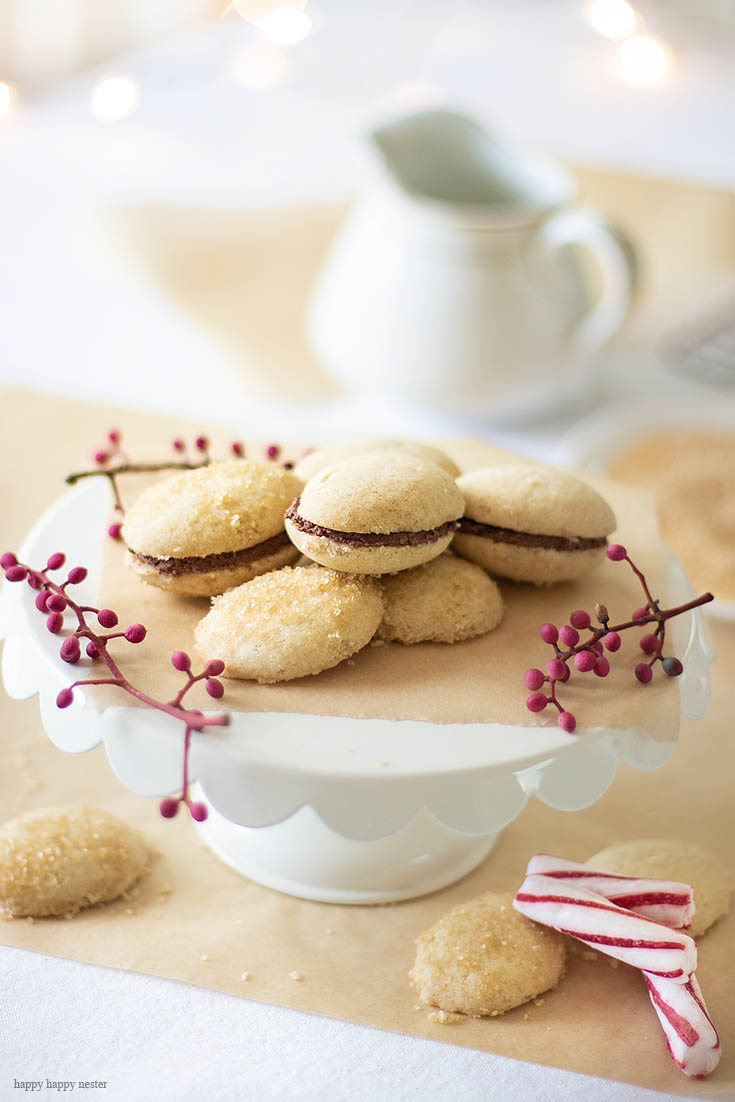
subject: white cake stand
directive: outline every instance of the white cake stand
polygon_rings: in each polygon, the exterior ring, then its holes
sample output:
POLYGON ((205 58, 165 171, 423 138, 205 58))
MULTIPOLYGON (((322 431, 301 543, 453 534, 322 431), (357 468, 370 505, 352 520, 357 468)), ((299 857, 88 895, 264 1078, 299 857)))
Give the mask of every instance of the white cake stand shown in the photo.
MULTIPOLYGON (((414 897, 440 888, 467 874, 491 851, 500 831, 520 813, 531 794, 553 807, 571 812, 593 804, 611 784, 620 759, 639 769, 657 769, 668 759, 676 743, 655 741, 642 729, 581 728, 571 737, 554 725, 446 724, 269 713, 236 713, 230 726, 192 735, 190 765, 210 816, 199 828, 205 841, 220 858, 246 876, 275 889, 309 899, 342 903, 381 903, 414 897)), ((5 583, 0 598, 0 638, 5 638, 1 671, 9 696, 22 700, 38 693, 44 727, 56 747, 72 753, 88 751, 103 741, 115 775, 133 792, 152 797, 179 791, 183 732, 180 723, 150 709, 129 706, 97 707, 90 695, 76 688, 74 706, 60 711, 54 701, 59 690, 81 675, 78 667, 70 667, 58 658, 59 637, 48 634, 28 585, 5 583)), ((52 552, 63 549, 69 561, 87 565, 88 579, 74 590, 82 601, 94 604, 99 583, 110 498, 105 479, 80 484, 42 516, 23 543, 18 556, 33 566, 41 566, 52 552)), ((708 666, 715 655, 697 611, 671 621, 675 650, 684 660, 685 672, 678 680, 683 715, 696 719, 705 713, 709 696, 708 666)), ((675 605, 694 595, 679 565, 667 554, 666 597, 675 605)))

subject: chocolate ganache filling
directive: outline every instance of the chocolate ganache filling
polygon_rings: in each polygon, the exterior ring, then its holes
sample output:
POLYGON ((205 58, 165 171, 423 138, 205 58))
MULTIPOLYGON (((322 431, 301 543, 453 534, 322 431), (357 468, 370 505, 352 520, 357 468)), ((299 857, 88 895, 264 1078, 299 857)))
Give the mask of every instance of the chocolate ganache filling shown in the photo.
POLYGON ((418 546, 434 542, 454 532, 459 526, 459 520, 449 521, 435 528, 416 531, 404 531, 385 533, 361 532, 346 532, 318 525, 302 517, 298 512, 300 499, 296 499, 286 512, 286 517, 298 529, 306 534, 329 539, 352 548, 393 546, 391 547, 418 546))
POLYGON ((236 551, 217 553, 204 556, 193 556, 176 558, 170 557, 165 558, 146 555, 129 549, 137 561, 152 566, 161 574, 176 575, 187 573, 204 573, 216 570, 227 570, 246 564, 260 558, 271 555, 290 545, 290 541, 285 530, 264 541, 236 551))
POLYGON ((604 547, 608 541, 606 536, 594 538, 568 537, 520 532, 515 530, 481 523, 465 517, 461 519, 459 526, 460 534, 473 535, 516 546, 531 548, 541 548, 563 551, 590 550, 604 547))

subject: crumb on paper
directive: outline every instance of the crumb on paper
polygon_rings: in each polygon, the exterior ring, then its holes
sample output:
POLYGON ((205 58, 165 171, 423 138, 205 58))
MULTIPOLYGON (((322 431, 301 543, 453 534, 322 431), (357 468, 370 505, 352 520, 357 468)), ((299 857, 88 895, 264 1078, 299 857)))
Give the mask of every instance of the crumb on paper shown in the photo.
POLYGON ((534 999, 534 1004, 536 1007, 540 1007, 544 1005, 545 1001, 545 1000, 543 997, 541 997, 534 999))
POLYGON ((164 895, 169 895, 172 891, 172 889, 167 883, 159 888, 159 894, 164 895))
POLYGON ((252 974, 248 971, 243 971, 240 976, 240 980, 246 981, 250 979, 252 974))
POLYGON ((532 1015, 529 1010, 523 1013, 523 1020, 526 1021, 530 1020, 534 1020, 532 1015))
POLYGON ((126 915, 131 916, 136 914, 136 911, 132 908, 126 908, 125 913, 126 915))
POLYGON ((428 1014, 428 1018, 431 1022, 439 1024, 447 1024, 461 1020, 462 1015, 446 1011, 439 1009, 428 1014))
POLYGON ((203 961, 207 962, 211 959, 209 955, 205 953, 206 954, 201 954, 200 959, 203 961))
POLYGON ((419 1004, 414 1004, 413 1008, 415 1011, 419 1011, 423 1009, 423 1007, 419 1004))
POLYGON ((288 973, 289 978, 295 981, 303 981, 303 974, 298 970, 293 970, 288 973))
POLYGON ((333 935, 334 933, 334 929, 332 928, 327 928, 325 932, 326 932, 327 935, 333 935))
POLYGON ((239 926, 240 926, 243 924, 243 920, 241 918, 237 918, 236 920, 235 918, 235 924, 239 926))

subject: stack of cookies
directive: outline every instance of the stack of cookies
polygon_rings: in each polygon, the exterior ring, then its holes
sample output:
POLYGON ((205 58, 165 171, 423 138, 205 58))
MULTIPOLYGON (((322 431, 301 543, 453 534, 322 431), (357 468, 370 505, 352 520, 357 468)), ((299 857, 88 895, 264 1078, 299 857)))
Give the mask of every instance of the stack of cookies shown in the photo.
POLYGON ((491 631, 502 621, 503 603, 495 577, 544 585, 580 576, 598 563, 615 522, 611 509, 595 491, 568 474, 530 465, 498 466, 462 475, 450 458, 432 446, 400 441, 364 440, 326 447, 309 454, 291 471, 274 463, 240 459, 216 463, 166 479, 145 492, 128 513, 123 528, 130 565, 145 582, 184 596, 212 596, 212 607, 196 628, 196 643, 204 658, 223 658, 227 675, 271 683, 320 673, 372 643, 459 642, 491 631))

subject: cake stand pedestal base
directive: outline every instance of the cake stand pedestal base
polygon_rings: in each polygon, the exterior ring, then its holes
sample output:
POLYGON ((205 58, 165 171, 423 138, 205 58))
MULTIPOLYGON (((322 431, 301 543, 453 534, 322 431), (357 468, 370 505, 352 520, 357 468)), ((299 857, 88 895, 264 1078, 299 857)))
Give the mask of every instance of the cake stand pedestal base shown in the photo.
MULTIPOLYGON (((374 840, 353 840, 336 833, 307 805, 282 822, 269 827, 251 828, 234 824, 208 804, 209 818, 196 826, 202 838, 215 855, 244 876, 279 892, 314 901, 343 904, 378 904, 406 900, 441 889, 470 873, 492 850, 500 834, 468 835, 448 828, 425 809, 418 813, 406 826, 392 835, 374 840)), ((200 788, 195 799, 204 799, 200 788)))

